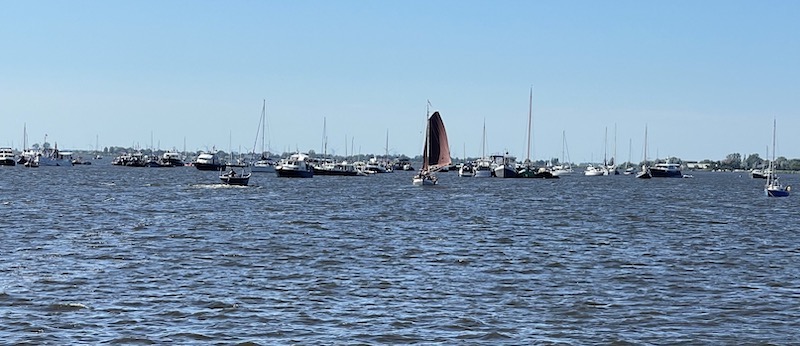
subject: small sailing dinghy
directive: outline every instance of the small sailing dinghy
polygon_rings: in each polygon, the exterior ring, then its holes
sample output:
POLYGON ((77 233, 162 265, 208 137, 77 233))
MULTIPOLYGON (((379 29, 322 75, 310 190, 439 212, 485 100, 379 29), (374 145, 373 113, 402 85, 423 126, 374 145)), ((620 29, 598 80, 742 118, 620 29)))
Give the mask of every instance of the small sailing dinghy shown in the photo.
POLYGON ((773 173, 767 175, 767 181, 764 189, 766 196, 771 197, 785 197, 789 196, 791 188, 790 186, 784 186, 778 181, 778 177, 776 171, 777 167, 774 167, 776 143, 776 122, 774 118, 773 125, 773 141, 772 160, 770 160, 768 172, 773 173))
POLYGON ((245 171, 245 167, 242 167, 242 170, 238 172, 232 167, 229 171, 220 174, 219 178, 223 183, 228 185, 247 186, 249 182, 249 179, 252 173, 245 171))
POLYGON ((418 174, 413 177, 412 181, 413 185, 419 186, 428 185, 434 185, 438 183, 438 178, 433 174, 444 167, 448 167, 451 163, 450 151, 446 132, 444 124, 438 111, 436 111, 428 118, 425 141, 423 151, 423 158, 422 167, 418 174))

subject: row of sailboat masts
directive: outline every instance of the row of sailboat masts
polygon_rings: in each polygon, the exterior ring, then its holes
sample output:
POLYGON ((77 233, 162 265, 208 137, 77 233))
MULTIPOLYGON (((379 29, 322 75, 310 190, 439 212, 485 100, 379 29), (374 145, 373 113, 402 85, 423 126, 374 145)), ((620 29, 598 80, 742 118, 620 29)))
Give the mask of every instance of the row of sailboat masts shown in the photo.
MULTIPOLYGON (((326 116, 323 119, 323 125, 322 148, 323 157, 327 157, 327 146, 328 142, 327 131, 327 125, 326 116)), ((389 131, 387 128, 386 132, 385 153, 385 158, 388 159, 389 157, 389 131)), ((345 157, 348 157, 348 152, 347 148, 348 144, 348 139, 345 135, 345 157)), ((353 146, 354 137, 351 137, 349 145, 351 146, 350 154, 353 154, 353 150, 352 146, 353 146)))

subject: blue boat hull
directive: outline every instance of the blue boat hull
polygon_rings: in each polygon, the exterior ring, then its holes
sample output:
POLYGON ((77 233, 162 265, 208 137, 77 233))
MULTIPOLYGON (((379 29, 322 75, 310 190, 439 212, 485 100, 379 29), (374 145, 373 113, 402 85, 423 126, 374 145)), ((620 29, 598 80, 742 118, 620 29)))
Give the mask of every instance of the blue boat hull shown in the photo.
POLYGON ((650 168, 650 171, 651 177, 656 178, 680 178, 683 176, 682 175, 681 171, 669 170, 665 170, 650 168))
POLYGON ((765 189, 765 192, 766 196, 771 197, 785 197, 789 196, 789 192, 788 190, 778 189, 765 189))
POLYGON ((278 177, 301 178, 312 178, 313 176, 313 171, 311 170, 290 170, 276 169, 276 173, 278 177))

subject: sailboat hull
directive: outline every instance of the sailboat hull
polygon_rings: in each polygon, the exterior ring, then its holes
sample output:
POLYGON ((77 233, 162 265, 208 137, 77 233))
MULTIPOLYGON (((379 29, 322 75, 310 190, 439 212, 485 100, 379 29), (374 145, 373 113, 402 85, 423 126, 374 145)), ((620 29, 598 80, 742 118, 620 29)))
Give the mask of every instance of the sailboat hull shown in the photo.
POLYGON ((265 164, 265 165, 254 164, 252 167, 252 172, 263 173, 275 173, 275 166, 273 165, 269 165, 265 164))
POLYGON ((788 197, 790 193, 788 189, 782 188, 765 188, 765 193, 767 197, 788 197))
POLYGON ((436 178, 429 176, 422 176, 418 175, 413 177, 412 182, 413 186, 429 186, 436 185, 438 181, 436 178))

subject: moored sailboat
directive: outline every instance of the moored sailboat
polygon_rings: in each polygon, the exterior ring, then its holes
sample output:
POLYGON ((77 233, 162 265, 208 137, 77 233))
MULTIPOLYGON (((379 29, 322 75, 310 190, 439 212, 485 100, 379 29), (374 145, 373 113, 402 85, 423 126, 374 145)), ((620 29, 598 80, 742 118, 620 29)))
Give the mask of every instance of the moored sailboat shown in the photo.
POLYGON ((644 146, 643 153, 643 161, 642 165, 641 170, 640 172, 636 174, 636 178, 643 179, 648 179, 652 178, 652 176, 648 165, 647 164, 647 126, 645 126, 644 146))
MULTIPOLYGON (((266 125, 267 121, 266 112, 266 101, 264 98, 263 102, 260 123, 261 127, 259 131, 257 131, 256 142, 257 145, 259 132, 261 135, 261 154, 259 159, 252 163, 251 172, 274 173, 276 164, 269 156, 269 154, 265 148, 266 125)), ((255 146, 254 144, 253 154, 252 154, 255 159, 255 146)))
POLYGON ((418 174, 412 178, 412 184, 420 186, 425 185, 434 185, 438 183, 438 180, 434 173, 451 164, 450 152, 447 135, 444 124, 438 111, 435 111, 427 120, 427 124, 426 133, 423 151, 423 158, 422 167, 418 174))
POLYGON ((551 172, 554 176, 560 176, 572 174, 574 171, 571 166, 569 157, 565 133, 562 129, 562 151, 561 160, 558 162, 559 164, 552 167, 551 172))
POLYGON ((777 169, 774 166, 776 147, 776 122, 774 118, 773 123, 773 142, 772 159, 769 163, 769 170, 772 174, 767 175, 767 181, 764 189, 766 196, 771 197, 785 197, 789 196, 792 187, 783 185, 778 181, 778 177, 775 171, 777 169))
POLYGON ((531 86, 529 100, 529 108, 527 134, 527 152, 526 159, 521 167, 517 168, 516 177, 521 178, 534 178, 549 179, 558 178, 558 176, 553 175, 546 167, 536 168, 531 158, 531 146, 532 112, 532 93, 533 89, 531 86))
POLYGON ((476 160, 474 170, 473 177, 478 178, 487 178, 492 177, 493 173, 492 165, 492 161, 486 157, 485 153, 486 143, 486 130, 485 121, 484 119, 483 130, 483 134, 481 148, 482 148, 481 159, 476 160))

